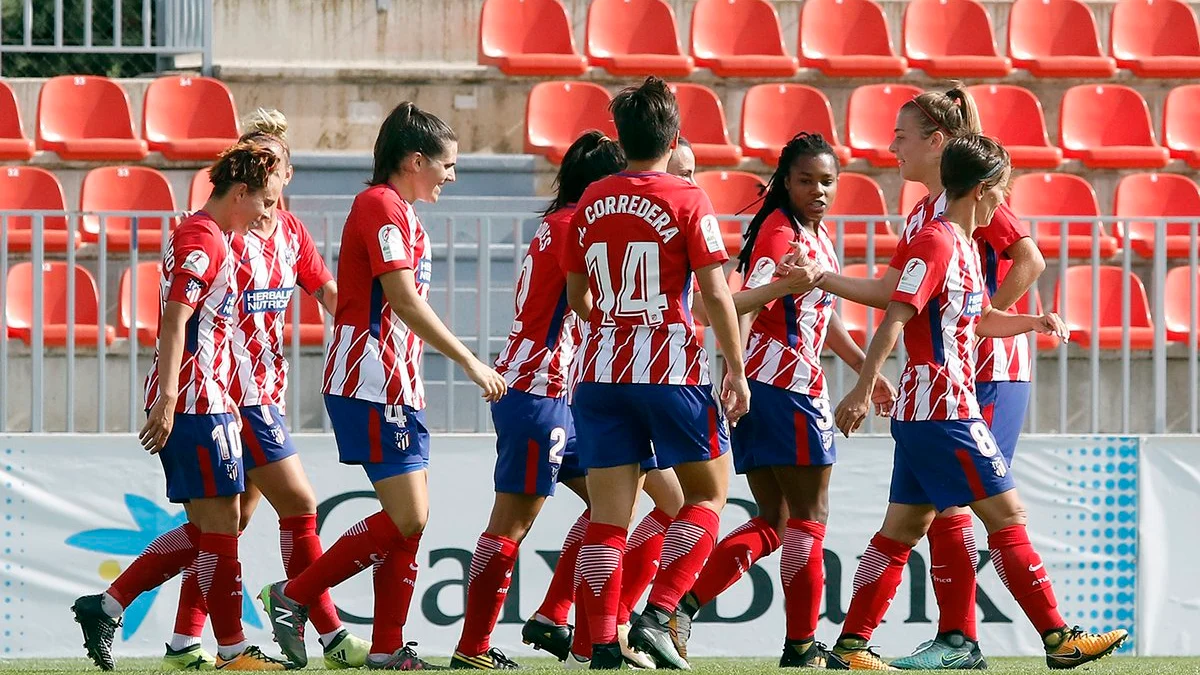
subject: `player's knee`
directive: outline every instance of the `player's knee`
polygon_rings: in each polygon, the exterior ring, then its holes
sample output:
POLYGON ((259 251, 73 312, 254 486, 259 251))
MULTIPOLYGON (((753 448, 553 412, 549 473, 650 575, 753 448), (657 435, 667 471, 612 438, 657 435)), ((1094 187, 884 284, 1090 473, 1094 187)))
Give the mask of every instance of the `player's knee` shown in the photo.
POLYGON ((427 512, 413 512, 397 514, 389 514, 401 535, 405 537, 409 537, 423 532, 426 526, 428 518, 428 513, 427 512))
POLYGON ((790 518, 817 522, 823 524, 827 523, 829 511, 828 504, 822 500, 814 499, 809 499, 797 504, 789 504, 790 518))
POLYGON ((998 531, 1013 526, 1026 526, 1028 521, 1027 512, 1022 503, 1017 502, 1004 509, 993 513, 979 514, 984 523, 985 527, 989 533, 998 531))
POLYGON ((285 518, 316 513, 317 505, 315 495, 310 491, 298 491, 277 500, 279 504, 272 504, 280 518, 285 518))

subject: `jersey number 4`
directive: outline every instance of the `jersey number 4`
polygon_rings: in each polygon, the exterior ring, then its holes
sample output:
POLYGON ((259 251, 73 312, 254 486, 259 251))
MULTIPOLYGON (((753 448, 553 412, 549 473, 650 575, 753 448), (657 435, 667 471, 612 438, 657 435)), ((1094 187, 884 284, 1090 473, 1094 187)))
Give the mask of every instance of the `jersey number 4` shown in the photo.
POLYGON ((619 288, 615 287, 609 264, 608 243, 598 241, 588 248, 585 257, 589 275, 595 279, 598 290, 596 306, 603 314, 603 323, 607 325, 615 324, 615 317, 640 319, 643 325, 658 325, 663 323, 663 314, 669 305, 666 295, 660 291, 659 272, 660 268, 659 247, 655 242, 628 242, 620 268, 621 277, 619 288))

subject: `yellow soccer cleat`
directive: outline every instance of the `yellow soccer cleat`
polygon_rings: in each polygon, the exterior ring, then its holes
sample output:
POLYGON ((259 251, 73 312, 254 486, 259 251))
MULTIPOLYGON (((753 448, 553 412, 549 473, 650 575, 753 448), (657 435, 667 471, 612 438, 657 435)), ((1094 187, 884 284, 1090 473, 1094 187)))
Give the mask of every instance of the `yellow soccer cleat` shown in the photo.
POLYGON ((162 664, 162 671, 184 671, 188 670, 207 671, 215 670, 215 659, 202 648, 200 644, 196 644, 177 651, 167 645, 162 664))
POLYGON ((1128 637, 1128 633, 1124 628, 1098 634, 1085 631, 1077 626, 1069 629, 1064 628, 1044 638, 1047 664, 1052 669, 1071 669, 1102 658, 1119 649, 1128 637))
POLYGON ((370 650, 370 643, 349 633, 344 629, 334 637, 329 646, 324 649, 324 661, 327 670, 352 669, 363 668, 370 650))
POLYGON ((867 641, 860 638, 847 637, 839 639, 832 651, 828 653, 826 669, 847 670, 890 671, 898 669, 886 663, 873 649, 869 647, 867 641))
POLYGON ((216 669, 220 670, 241 671, 275 671, 290 670, 294 668, 290 662, 276 659, 265 654, 256 646, 249 646, 238 655, 230 659, 226 659, 218 655, 216 661, 216 669))

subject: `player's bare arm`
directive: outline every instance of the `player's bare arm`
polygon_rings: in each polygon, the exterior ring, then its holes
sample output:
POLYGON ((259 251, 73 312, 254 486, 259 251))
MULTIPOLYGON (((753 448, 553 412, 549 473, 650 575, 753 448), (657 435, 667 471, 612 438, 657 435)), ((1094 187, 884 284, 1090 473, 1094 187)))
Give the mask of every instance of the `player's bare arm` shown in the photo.
POLYGON ((572 272, 567 274, 567 290, 568 304, 581 320, 587 320, 592 308, 592 300, 586 275, 572 272))
POLYGON ((696 277, 700 287, 702 300, 725 359, 726 374, 722 392, 722 401, 731 424, 736 422, 749 410, 750 394, 743 362, 745 346, 742 339, 732 295, 729 290, 721 265, 713 264, 696 271, 696 277))
POLYGON ((857 383, 838 405, 835 411, 835 423, 847 438, 860 427, 870 408, 872 392, 883 365, 891 353, 902 332, 904 325, 916 315, 916 308, 906 303, 893 301, 889 303, 881 323, 870 344, 863 363, 860 369, 857 383))
POLYGON ((160 324, 158 379, 159 396, 148 414, 147 420, 139 434, 139 440, 144 448, 152 454, 159 452, 164 447, 171 433, 178 396, 179 373, 182 363, 186 325, 194 312, 193 308, 181 302, 169 301, 165 305, 160 324))
POLYGON ((423 298, 417 293, 413 269, 408 268, 392 270, 378 277, 391 309, 414 333, 428 344, 460 365, 469 377, 482 389, 485 400, 492 402, 499 400, 507 390, 505 380, 491 368, 483 363, 453 335, 423 298))
POLYGON ((1060 317, 1055 313, 1051 312, 1040 315, 1014 314, 999 310, 990 306, 984 309, 975 332, 978 337, 989 338, 999 338, 1015 336, 1030 332, 1036 332, 1054 336, 1065 342, 1069 341, 1070 332, 1060 317))
MULTIPOLYGON (((1037 246, 1030 237, 1023 237, 1011 245, 1003 252, 1014 262, 995 293, 990 296, 990 303, 995 309, 1007 311, 1034 285, 1046 267, 1045 260, 1037 246)), ((1029 307, 1015 307, 1017 311, 1029 310, 1029 307)))
POLYGON ((331 279, 313 292, 313 296, 331 316, 336 310, 338 291, 336 281, 331 279))
MULTIPOLYGON (((865 354, 858 346, 851 337, 837 313, 831 313, 825 344, 852 369, 857 373, 861 372, 862 366, 865 361, 865 354)), ((886 377, 881 374, 876 378, 871 395, 871 400, 875 407, 876 414, 885 417, 890 415, 891 409, 898 395, 894 386, 886 377)))

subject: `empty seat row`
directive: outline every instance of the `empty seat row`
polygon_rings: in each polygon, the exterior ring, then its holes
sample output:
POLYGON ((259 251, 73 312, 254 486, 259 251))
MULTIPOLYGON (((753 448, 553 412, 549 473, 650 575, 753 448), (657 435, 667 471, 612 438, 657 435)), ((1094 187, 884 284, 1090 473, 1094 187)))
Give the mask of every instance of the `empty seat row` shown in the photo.
MULTIPOLYGON (((1049 143, 1042 105, 1032 91, 1013 85, 984 84, 968 88, 978 105, 983 129, 1006 145, 1017 168, 1057 168, 1065 158, 1076 159, 1091 168, 1163 168, 1175 156, 1200 169, 1200 85, 1183 85, 1169 92, 1164 108, 1162 137, 1166 147, 1158 145, 1147 103, 1135 89, 1120 85, 1078 85, 1065 91, 1059 110, 1059 148, 1049 143)), ((922 91, 906 83, 865 85, 854 90, 847 105, 845 147, 841 141, 830 102, 819 89, 801 84, 762 84, 748 88, 742 104, 740 144, 731 143, 721 100, 712 89, 693 83, 670 84, 679 102, 683 135, 692 143, 699 165, 733 166, 745 157, 756 157, 773 165, 783 145, 798 131, 821 133, 834 146, 843 165, 855 156, 881 168, 897 166, 889 149, 898 109, 922 91)), ((525 149, 558 164, 572 142, 585 130, 596 129, 616 135, 608 108, 610 93, 595 83, 554 81, 535 84, 527 99, 525 149)))
MULTIPOLYGON (((73 272, 65 261, 43 262, 42 284, 43 312, 34 312, 33 294, 35 279, 33 263, 24 262, 13 265, 8 271, 4 312, 8 335, 32 345, 34 321, 41 319, 44 345, 62 346, 68 343, 68 327, 73 324, 75 344, 96 346, 102 338, 109 345, 117 338, 128 338, 132 329, 141 345, 151 347, 155 345, 160 312, 159 290, 161 267, 159 262, 138 262, 136 274, 136 295, 132 291, 135 281, 131 269, 124 270, 120 279, 116 327, 103 325, 98 318, 100 303, 96 280, 85 267, 75 264, 73 272), (70 300, 67 287, 74 284, 74 318, 69 317, 70 300)), ((315 299, 306 293, 293 293, 293 302, 300 302, 299 340, 302 345, 322 345, 324 332, 324 313, 315 299)), ((292 304, 286 309, 285 341, 290 343, 296 328, 292 319, 292 304)))
POLYGON ((0 160, 28 160, 39 150, 54 152, 66 160, 111 161, 142 160, 151 151, 161 152, 169 160, 211 160, 239 138, 236 107, 229 89, 217 79, 195 76, 169 76, 156 79, 147 87, 143 105, 142 138, 135 135, 129 98, 120 84, 106 77, 85 75, 66 75, 48 79, 39 92, 35 142, 25 136, 14 92, 6 82, 0 79, 0 160))
MULTIPOLYGON (((166 176, 154 168, 141 166, 107 166, 93 169, 86 174, 80 191, 79 210, 84 213, 80 227, 63 216, 43 216, 45 250, 57 251, 99 241, 101 219, 97 212, 151 212, 144 216, 119 215, 105 216, 104 224, 106 244, 110 250, 128 250, 132 247, 153 250, 161 247, 164 212, 178 212, 172 187, 166 176)), ((35 214, 7 213, 19 211, 37 211, 60 212, 68 210, 62 184, 53 173, 43 168, 10 166, 0 169, 0 217, 7 229, 7 247, 13 251, 29 251, 33 245, 32 232, 35 214)), ((204 204, 211 190, 206 169, 200 169, 192 179, 187 211, 194 211, 204 204)), ((176 218, 167 217, 167 229, 174 227, 176 218)))
MULTIPOLYGON (((1200 219, 1200 186, 1185 175, 1142 173, 1127 175, 1120 180, 1115 193, 1112 214, 1122 220, 1112 233, 1096 219, 1102 216, 1094 189, 1086 180, 1076 175, 1059 173, 1029 173, 1014 178, 1008 202, 1016 214, 1025 217, 1059 217, 1063 219, 1029 224, 1031 230, 1036 229, 1036 240, 1045 257, 1059 258, 1064 250, 1069 258, 1091 258, 1095 228, 1099 259, 1112 258, 1126 242, 1138 256, 1151 258, 1155 248, 1155 223, 1139 219, 1178 218, 1186 220, 1165 223, 1165 251, 1168 258, 1188 258, 1191 247, 1192 220, 1200 219)), ((848 172, 840 174, 836 195, 827 212, 829 216, 878 216, 881 221, 853 220, 844 222, 842 247, 847 258, 862 258, 868 251, 867 230, 874 229, 873 250, 878 258, 892 255, 898 238, 883 217, 908 214, 927 191, 919 183, 904 183, 896 211, 888 208, 881 188, 870 176, 848 172)), ((764 183, 756 174, 734 171, 708 171, 695 174, 696 183, 705 190, 719 216, 754 212, 764 183)), ((742 222, 728 219, 720 223, 727 248, 734 252, 741 250, 742 222)))
POLYGON ((1039 77, 1111 77, 1119 67, 1132 70, 1138 77, 1200 77, 1200 33, 1193 10, 1183 0, 1120 0, 1113 9, 1110 35, 1111 57, 1102 53, 1095 16, 1081 0, 1015 0, 1008 16, 1007 57, 999 54, 986 8, 975 0, 914 0, 906 4, 903 27, 903 57, 896 54, 883 10, 872 0, 806 0, 801 7, 797 58, 786 52, 778 13, 768 0, 697 0, 692 14, 690 56, 681 49, 675 14, 666 0, 592 0, 588 10, 584 54, 577 52, 569 17, 561 0, 485 0, 480 18, 479 61, 513 75, 580 75, 593 65, 616 75, 685 76, 702 66, 721 76, 790 77, 802 67, 817 68, 832 77, 891 77, 903 75, 911 65, 935 77, 1004 77, 1017 66, 1039 77))

